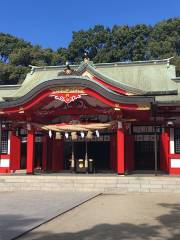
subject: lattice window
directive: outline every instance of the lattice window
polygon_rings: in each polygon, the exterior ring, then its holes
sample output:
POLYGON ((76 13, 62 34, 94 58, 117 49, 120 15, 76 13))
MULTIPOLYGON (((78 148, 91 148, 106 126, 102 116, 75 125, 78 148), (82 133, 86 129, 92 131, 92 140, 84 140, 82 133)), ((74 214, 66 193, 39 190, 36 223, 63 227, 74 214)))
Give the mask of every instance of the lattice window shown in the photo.
POLYGON ((8 131, 2 131, 1 136, 1 154, 8 154, 8 131))
POLYGON ((180 153, 180 128, 175 128, 174 131, 174 141, 175 153, 178 154, 180 153))

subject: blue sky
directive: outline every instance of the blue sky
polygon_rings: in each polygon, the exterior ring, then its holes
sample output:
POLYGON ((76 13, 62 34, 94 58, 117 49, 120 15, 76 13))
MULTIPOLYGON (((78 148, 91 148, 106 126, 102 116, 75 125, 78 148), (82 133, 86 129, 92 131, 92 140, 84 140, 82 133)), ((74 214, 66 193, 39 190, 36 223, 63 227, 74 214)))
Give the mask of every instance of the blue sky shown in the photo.
POLYGON ((50 47, 54 49, 67 46, 71 40, 72 36, 72 31, 77 31, 81 29, 87 29, 94 26, 96 24, 102 24, 111 27, 115 24, 120 25, 124 24, 133 25, 140 23, 152 24, 171 17, 180 17, 180 0, 73 0, 17 0, 0 0, 0 10, 1 14, 0 19, 0 32, 9 33, 22 38, 35 44, 38 44, 44 47, 50 47))

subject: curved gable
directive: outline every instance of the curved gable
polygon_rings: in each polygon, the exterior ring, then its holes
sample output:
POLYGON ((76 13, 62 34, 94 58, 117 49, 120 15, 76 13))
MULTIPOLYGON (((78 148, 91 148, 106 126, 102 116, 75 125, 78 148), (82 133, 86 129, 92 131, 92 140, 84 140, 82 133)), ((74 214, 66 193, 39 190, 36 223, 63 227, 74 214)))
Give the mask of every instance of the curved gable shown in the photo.
POLYGON ((0 103, 0 108, 3 109, 21 107, 28 104, 28 102, 33 101, 36 97, 41 96, 43 92, 47 93, 45 95, 52 93, 51 89, 53 88, 64 87, 69 88, 73 87, 78 89, 79 87, 83 88, 85 93, 87 94, 95 97, 101 99, 101 101, 106 101, 106 103, 112 107, 128 108, 133 109, 138 109, 139 105, 145 104, 147 109, 147 106, 150 106, 150 103, 154 102, 154 98, 153 97, 131 96, 127 96, 121 95, 112 91, 101 84, 85 77, 79 77, 69 76, 68 78, 64 77, 60 77, 56 79, 52 79, 41 83, 37 85, 29 91, 28 91, 18 98, 5 98, 6 102, 4 102, 0 103))

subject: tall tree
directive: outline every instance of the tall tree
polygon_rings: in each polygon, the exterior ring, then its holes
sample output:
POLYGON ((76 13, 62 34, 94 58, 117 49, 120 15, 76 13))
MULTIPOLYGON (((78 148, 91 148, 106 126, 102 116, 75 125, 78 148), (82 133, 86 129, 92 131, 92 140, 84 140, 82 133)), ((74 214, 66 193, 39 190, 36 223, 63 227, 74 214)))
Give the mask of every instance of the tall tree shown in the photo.
POLYGON ((180 73, 180 18, 172 18, 158 23, 153 26, 142 24, 138 24, 134 26, 121 25, 123 26, 114 25, 111 29, 102 25, 97 25, 87 30, 82 30, 72 33, 72 40, 67 48, 60 47, 55 51, 49 48, 43 48, 38 45, 33 46, 32 44, 22 39, 20 39, 9 34, 0 33, 0 83, 5 84, 16 83, 22 80, 29 69, 28 66, 33 65, 41 66, 45 65, 62 65, 68 60, 74 63, 78 64, 83 60, 84 52, 88 52, 91 60, 96 63, 123 61, 136 61, 167 58, 172 56, 176 57, 172 61, 177 67, 177 73, 180 73))

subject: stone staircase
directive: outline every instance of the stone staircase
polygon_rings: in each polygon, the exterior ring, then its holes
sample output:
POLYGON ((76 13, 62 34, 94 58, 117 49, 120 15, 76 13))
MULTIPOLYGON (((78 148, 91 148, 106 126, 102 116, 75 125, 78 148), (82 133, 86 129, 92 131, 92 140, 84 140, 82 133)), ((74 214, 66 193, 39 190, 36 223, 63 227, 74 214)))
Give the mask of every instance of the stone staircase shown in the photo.
POLYGON ((60 175, 55 175, 51 174, 47 175, 0 175, 0 192, 7 191, 38 191, 42 190, 53 191, 91 191, 112 194, 130 192, 161 192, 180 193, 180 177, 172 176, 129 176, 107 175, 60 175))

